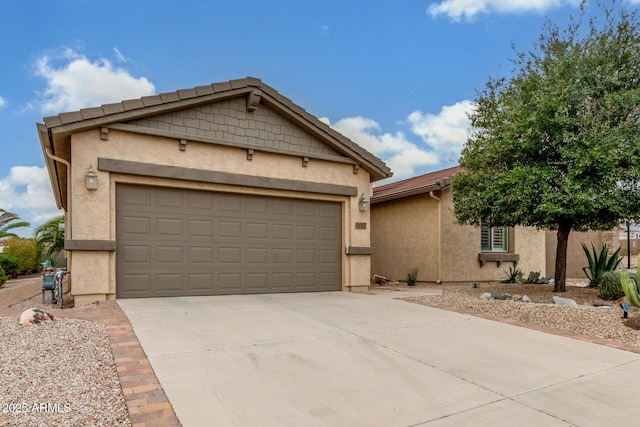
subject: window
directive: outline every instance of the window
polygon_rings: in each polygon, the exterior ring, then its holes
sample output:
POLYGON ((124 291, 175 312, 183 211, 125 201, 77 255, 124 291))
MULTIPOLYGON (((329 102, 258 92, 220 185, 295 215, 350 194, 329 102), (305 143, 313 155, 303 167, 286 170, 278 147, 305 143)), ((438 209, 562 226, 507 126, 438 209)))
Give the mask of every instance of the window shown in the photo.
POLYGON ((481 226, 481 250, 491 252, 508 252, 508 232, 507 227, 497 227, 481 226))

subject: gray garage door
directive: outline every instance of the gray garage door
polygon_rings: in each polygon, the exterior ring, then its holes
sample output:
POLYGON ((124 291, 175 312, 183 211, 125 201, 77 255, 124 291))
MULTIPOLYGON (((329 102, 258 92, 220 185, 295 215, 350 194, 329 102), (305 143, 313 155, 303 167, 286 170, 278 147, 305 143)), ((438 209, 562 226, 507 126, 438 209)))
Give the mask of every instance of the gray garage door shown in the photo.
POLYGON ((337 203, 126 185, 118 185, 117 190, 117 298, 193 295, 211 295, 341 290, 341 206, 337 203))

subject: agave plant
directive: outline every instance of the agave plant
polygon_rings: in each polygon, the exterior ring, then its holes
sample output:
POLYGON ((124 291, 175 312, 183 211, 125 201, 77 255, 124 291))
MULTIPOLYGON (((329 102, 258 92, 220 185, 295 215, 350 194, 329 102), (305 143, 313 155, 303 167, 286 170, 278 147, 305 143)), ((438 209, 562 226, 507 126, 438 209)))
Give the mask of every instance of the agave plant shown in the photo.
POLYGON ((582 268, 589 280, 589 285, 594 287, 599 285, 603 275, 607 272, 614 272, 622 260, 619 256, 620 248, 618 248, 609 258, 608 253, 609 247, 605 244, 604 244, 599 254, 597 253, 595 248, 592 243, 591 253, 583 242, 582 246, 588 261, 588 266, 582 268))
POLYGON ((509 271, 505 270, 504 269, 505 277, 502 281, 502 283, 521 283, 523 274, 522 270, 519 268, 509 267, 509 271))

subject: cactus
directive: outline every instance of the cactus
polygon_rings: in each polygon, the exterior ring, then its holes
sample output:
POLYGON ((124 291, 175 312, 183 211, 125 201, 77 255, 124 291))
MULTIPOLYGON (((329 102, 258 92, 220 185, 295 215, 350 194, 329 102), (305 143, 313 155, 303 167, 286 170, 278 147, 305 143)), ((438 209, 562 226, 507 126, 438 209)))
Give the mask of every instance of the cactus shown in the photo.
MULTIPOLYGON (((620 273, 621 283, 622 287, 626 297, 630 304, 636 307, 640 307, 640 295, 638 291, 637 285, 635 281, 629 277, 628 271, 623 271, 620 273)), ((640 277, 640 264, 638 266, 638 277, 640 277)), ((638 257, 638 262, 640 263, 640 254, 638 257)))

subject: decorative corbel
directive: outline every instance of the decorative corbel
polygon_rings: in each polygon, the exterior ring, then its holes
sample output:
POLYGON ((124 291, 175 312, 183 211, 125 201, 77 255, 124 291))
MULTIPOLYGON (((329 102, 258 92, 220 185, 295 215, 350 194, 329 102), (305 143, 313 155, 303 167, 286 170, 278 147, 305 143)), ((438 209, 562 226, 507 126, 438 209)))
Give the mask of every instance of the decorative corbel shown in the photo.
POLYGON ((262 91, 255 89, 248 94, 247 99, 247 111, 252 112, 256 110, 261 100, 262 91))
POLYGON ((309 162, 309 157, 303 157, 302 162, 302 167, 307 167, 309 162))
POLYGON ((107 127, 101 127, 100 132, 100 139, 105 141, 108 140, 109 130, 107 127))
POLYGON ((357 175, 359 171, 359 165, 355 164, 353 166, 353 174, 356 174, 357 175))
POLYGON ((252 162, 254 154, 254 149, 248 149, 247 152, 247 160, 252 162))
POLYGON ((180 141, 179 150, 182 151, 186 151, 187 140, 185 139, 181 139, 180 141))

